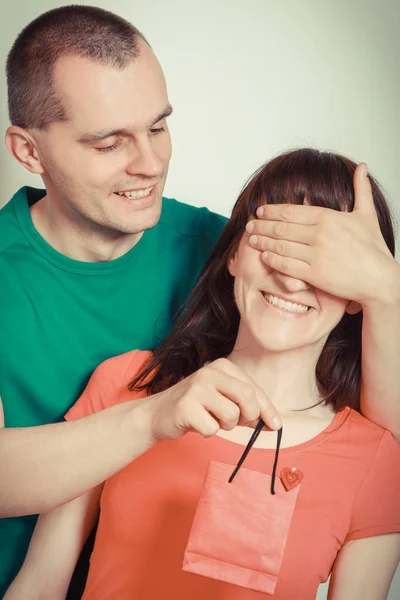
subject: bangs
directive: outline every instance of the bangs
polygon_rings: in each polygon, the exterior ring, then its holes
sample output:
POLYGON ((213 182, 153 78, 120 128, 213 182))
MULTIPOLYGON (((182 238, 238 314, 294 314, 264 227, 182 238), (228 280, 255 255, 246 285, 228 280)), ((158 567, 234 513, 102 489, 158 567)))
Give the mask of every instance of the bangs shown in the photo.
POLYGON ((354 204, 353 175, 355 168, 355 164, 339 156, 311 149, 304 149, 284 154, 267 163, 255 175, 253 180, 256 208, 262 204, 278 204, 289 203, 301 205, 305 203, 338 211, 352 211, 354 204))

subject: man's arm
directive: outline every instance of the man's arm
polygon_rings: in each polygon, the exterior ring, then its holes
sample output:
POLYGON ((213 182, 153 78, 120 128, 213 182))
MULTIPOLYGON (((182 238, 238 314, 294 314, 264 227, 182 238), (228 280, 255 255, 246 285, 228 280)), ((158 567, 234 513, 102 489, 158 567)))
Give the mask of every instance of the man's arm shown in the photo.
POLYGON ((99 511, 100 498, 103 486, 101 485, 78 498, 39 517, 30 544, 26 558, 18 574, 5 594, 4 600, 19 600, 26 597, 32 600, 65 600, 69 584, 76 564, 84 544, 96 521, 99 511))
POLYGON ((154 443, 150 431, 148 415, 143 409, 142 401, 139 400, 118 405, 84 418, 73 421, 28 428, 0 428, 0 518, 4 518, 45 512, 77 497, 99 484, 149 448, 154 443))
POLYGON ((400 265, 394 263, 392 274, 388 270, 388 284, 386 288, 376 291, 381 293, 376 299, 363 307, 362 374, 361 403, 361 410, 366 417, 392 432, 396 440, 400 443, 400 265))
POLYGON ((391 534, 362 539, 347 542, 338 553, 333 569, 329 587, 328 600, 386 600, 394 574, 400 559, 400 534, 391 534))
MULTIPOLYGON (((213 435, 221 428, 231 431, 237 424, 255 426, 260 418, 272 429, 279 429, 281 425, 277 411, 263 391, 240 369, 224 358, 211 363, 165 391, 147 398, 124 402, 73 421, 26 428, 8 428, 0 427, 0 518, 42 513, 74 499, 93 488, 124 467, 159 441, 166 439, 177 439, 189 431, 195 431, 206 437, 213 435)), ((111 376, 107 371, 107 361, 96 370, 95 374, 104 370, 104 377, 97 378, 98 393, 111 376)), ((91 398, 96 398, 96 388, 92 388, 91 398)))

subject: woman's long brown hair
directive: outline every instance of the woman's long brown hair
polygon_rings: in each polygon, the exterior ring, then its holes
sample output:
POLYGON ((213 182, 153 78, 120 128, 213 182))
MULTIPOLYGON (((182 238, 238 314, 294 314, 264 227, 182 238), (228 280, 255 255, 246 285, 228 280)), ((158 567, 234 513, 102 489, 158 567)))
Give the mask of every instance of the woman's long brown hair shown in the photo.
MULTIPOLYGON (((129 390, 146 390, 150 395, 164 390, 201 368, 205 363, 228 355, 233 349, 237 335, 240 316, 235 303, 233 288, 233 279, 227 268, 228 261, 237 249, 249 219, 255 217, 257 208, 262 204, 303 203, 306 196, 313 205, 340 211, 352 211, 354 204, 353 176, 357 164, 341 155, 309 149, 300 149, 283 154, 266 163, 248 181, 235 204, 231 217, 227 223, 194 288, 180 314, 172 331, 144 365, 129 386, 129 390)), ((324 390, 324 400, 340 412, 347 405, 359 410, 360 393, 362 312, 351 316, 346 313, 329 335, 316 366, 316 375, 319 386, 324 390)), ((395 236, 389 207, 376 181, 369 175, 375 207, 382 235, 391 253, 395 254, 395 236)))

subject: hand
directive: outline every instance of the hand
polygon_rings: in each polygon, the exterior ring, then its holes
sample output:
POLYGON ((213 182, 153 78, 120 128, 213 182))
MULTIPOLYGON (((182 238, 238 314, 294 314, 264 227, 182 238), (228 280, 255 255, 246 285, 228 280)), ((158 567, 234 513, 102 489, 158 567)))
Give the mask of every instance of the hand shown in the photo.
POLYGON ((381 234, 372 196, 371 186, 368 178, 366 165, 362 163, 357 167, 354 176, 355 200, 353 212, 340 212, 325 208, 305 205, 266 205, 260 208, 257 214, 261 219, 247 223, 247 231, 252 234, 248 242, 263 252, 262 259, 270 267, 284 274, 307 283, 332 295, 357 302, 364 306, 375 300, 385 300, 394 289, 394 282, 399 280, 399 269, 381 234))
POLYGON ((194 431, 208 437, 216 434, 220 428, 229 431, 238 425, 255 427, 261 417, 268 428, 276 430, 281 427, 279 414, 260 387, 238 367, 226 359, 217 359, 168 389, 152 396, 147 399, 146 408, 151 411, 150 423, 151 431, 154 441, 179 438, 189 431, 194 431))

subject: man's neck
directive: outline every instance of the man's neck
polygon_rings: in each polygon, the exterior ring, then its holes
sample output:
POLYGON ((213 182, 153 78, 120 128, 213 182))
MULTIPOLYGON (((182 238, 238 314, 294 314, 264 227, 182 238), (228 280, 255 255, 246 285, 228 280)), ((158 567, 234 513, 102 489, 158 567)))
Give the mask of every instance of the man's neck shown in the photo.
POLYGON ((85 227, 83 223, 79 226, 65 214, 53 214, 47 195, 33 205, 30 209, 33 225, 47 243, 60 253, 74 260, 86 262, 105 262, 119 258, 131 250, 142 237, 143 232, 136 234, 107 234, 99 228, 91 227, 85 227))

